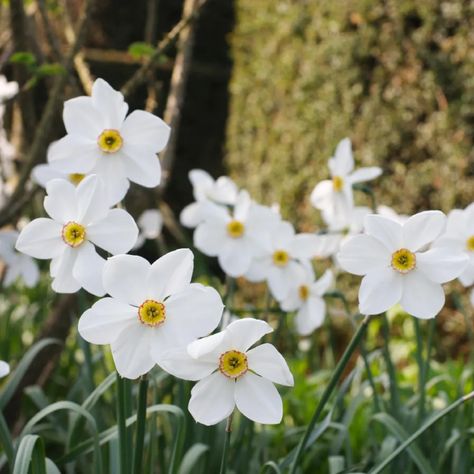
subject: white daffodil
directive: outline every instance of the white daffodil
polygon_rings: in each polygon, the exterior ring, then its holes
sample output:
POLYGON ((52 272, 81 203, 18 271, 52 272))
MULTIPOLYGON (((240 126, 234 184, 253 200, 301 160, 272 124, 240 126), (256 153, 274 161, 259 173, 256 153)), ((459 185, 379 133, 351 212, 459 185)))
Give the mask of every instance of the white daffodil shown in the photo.
POLYGON ((93 85, 91 98, 83 96, 67 100, 64 105, 63 118, 67 135, 50 146, 48 159, 53 168, 64 173, 96 174, 102 177, 107 184, 111 196, 123 195, 131 181, 146 187, 155 187, 160 183, 161 169, 157 154, 166 146, 171 129, 159 118, 145 111, 137 110, 126 117, 128 107, 122 94, 114 89, 102 79, 97 79, 93 85))
POLYGON ((232 213, 226 208, 215 205, 209 204, 209 211, 204 221, 199 224, 194 233, 194 243, 197 249, 209 256, 217 256, 220 265, 224 272, 233 277, 243 276, 249 269, 253 259, 260 256, 264 256, 270 245, 270 237, 276 225, 279 221, 279 216, 269 208, 253 203, 246 191, 241 191, 238 196, 232 213))
POLYGON ((13 283, 19 278, 21 278, 27 287, 34 287, 39 280, 39 270, 37 264, 30 256, 20 253, 15 250, 15 244, 18 238, 19 233, 14 230, 4 230, 0 232, 0 259, 6 264, 6 271, 3 280, 3 285, 7 287, 13 283))
POLYGON ((259 339, 274 330, 266 322, 250 318, 234 321, 223 331, 193 342, 187 347, 187 351, 177 350, 168 352, 163 358, 163 367, 172 374, 187 380, 200 381, 193 387, 188 408, 195 420, 209 426, 217 423, 229 416, 236 406, 241 413, 253 421, 266 424, 276 424, 282 420, 282 401, 274 383, 293 387, 293 377, 284 359, 274 346, 266 343, 250 349, 259 339))
POLYGON ((0 361, 0 378, 2 378, 6 376, 10 373, 10 367, 8 363, 4 361, 0 361))
POLYGON ((314 273, 306 269, 302 269, 296 276, 292 282, 287 298, 280 303, 281 307, 284 311, 297 311, 295 320, 297 331, 300 335, 305 336, 311 334, 314 330, 322 325, 326 312, 326 305, 322 295, 332 286, 334 278, 331 270, 327 270, 319 279, 315 280, 314 273))
POLYGON ((446 232, 434 243, 433 247, 447 249, 464 253, 469 261, 464 271, 459 275, 459 279, 464 286, 469 286, 474 284, 474 202, 463 210, 455 209, 449 213, 447 223, 446 232))
POLYGON ((270 238, 270 242, 265 255, 254 259, 249 269, 244 276, 249 280, 254 282, 266 280, 270 290, 274 298, 280 301, 286 298, 290 286, 297 273, 301 270, 302 266, 310 266, 310 260, 318 254, 319 246, 318 237, 314 234, 296 234, 292 225, 289 222, 283 221, 276 224, 270 238))
POLYGON ((146 239, 152 240, 157 239, 161 233, 163 224, 163 219, 162 215, 160 211, 156 209, 148 209, 143 212, 138 219, 137 222, 139 229, 139 233, 137 241, 134 247, 135 249, 139 248, 144 245, 146 239))
POLYGON ((207 211, 207 207, 206 203, 209 201, 216 204, 231 206, 235 204, 237 198, 238 190, 237 186, 231 179, 226 176, 222 176, 215 180, 205 171, 200 169, 194 169, 189 172, 189 179, 193 186, 193 193, 195 201, 184 208, 180 215, 180 221, 185 227, 194 228, 205 219, 207 211))
POLYGON ((448 248, 434 248, 427 250, 428 246, 444 231, 446 224, 446 217, 441 211, 425 211, 412 216, 402 225, 391 219, 377 215, 368 215, 365 220, 365 234, 355 236, 345 243, 337 257, 341 267, 348 272, 358 275, 364 275, 359 292, 359 306, 361 314, 376 314, 386 311, 399 302, 406 312, 422 319, 433 318, 439 312, 444 304, 445 296, 441 284, 454 279, 462 273, 468 261, 467 256, 448 248))
POLYGON ((161 365, 162 355, 171 349, 185 347, 191 342, 212 332, 218 325, 222 315, 223 305, 219 294, 212 288, 190 283, 193 270, 193 253, 188 249, 179 249, 163 256, 152 265, 140 256, 122 255, 110 258, 105 265, 103 276, 104 285, 110 298, 101 299, 82 315, 79 321, 78 331, 84 339, 95 344, 110 344, 114 361, 119 374, 127 378, 134 379, 146 373, 157 363, 161 365))
POLYGON ((105 190, 102 180, 93 174, 86 178, 76 187, 68 181, 60 179, 50 181, 47 185, 47 195, 44 200, 44 207, 50 218, 38 218, 29 223, 21 232, 16 244, 16 250, 40 259, 52 259, 50 270, 53 279, 52 286, 55 291, 61 293, 69 293, 76 292, 82 287, 91 293, 101 297, 104 293, 101 275, 105 260, 96 251, 94 245, 114 255, 128 252, 134 246, 138 233, 138 229, 132 217, 123 209, 110 209, 107 205, 105 190))
POLYGON ((311 194, 310 200, 313 206, 329 215, 334 219, 338 219, 347 220, 354 205, 352 184, 368 181, 377 178, 382 172, 381 168, 377 167, 368 167, 360 168, 354 171, 354 161, 350 139, 344 138, 338 145, 334 157, 329 159, 329 165, 331 180, 325 180, 317 184, 311 194))
POLYGON ((17 94, 19 90, 19 86, 17 82, 13 81, 8 81, 6 77, 0 74, 0 104, 11 98, 17 94))

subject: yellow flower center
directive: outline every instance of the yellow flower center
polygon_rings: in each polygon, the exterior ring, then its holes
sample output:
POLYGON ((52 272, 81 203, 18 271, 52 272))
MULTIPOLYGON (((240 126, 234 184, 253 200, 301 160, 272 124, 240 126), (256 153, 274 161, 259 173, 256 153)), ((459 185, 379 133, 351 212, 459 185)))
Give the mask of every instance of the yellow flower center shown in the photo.
POLYGON ((85 240, 86 236, 86 232, 85 227, 80 224, 71 221, 64 225, 62 229, 62 237, 64 242, 71 247, 77 247, 81 245, 85 240))
POLYGON ((231 220, 227 225, 227 232, 230 237, 235 238, 239 238, 244 234, 245 228, 244 224, 241 222, 237 220, 231 220))
POLYGON ((153 300, 145 300, 142 304, 138 309, 138 316, 140 321, 144 324, 153 327, 160 325, 165 321, 166 317, 165 305, 163 303, 153 300))
POLYGON ((333 188, 335 192, 341 192, 344 186, 344 181, 342 177, 338 176, 335 176, 332 178, 333 188))
POLYGON ((466 242, 466 247, 468 251, 474 252, 474 235, 473 235, 469 237, 466 242))
POLYGON ((416 255, 412 252, 405 248, 402 248, 393 253, 392 256, 391 265, 393 269, 403 274, 407 273, 414 269, 416 265, 416 255))
POLYGON ((308 299, 309 295, 309 287, 306 285, 301 285, 298 290, 298 292, 300 299, 305 301, 308 299))
POLYGON ((98 138, 98 145, 101 150, 106 153, 114 153, 120 150, 123 144, 123 140, 118 130, 112 129, 107 129, 102 132, 98 138))
POLYGON ((77 173, 73 173, 69 174, 69 181, 75 185, 77 185, 85 178, 85 174, 77 173))
POLYGON ((222 354, 219 359, 219 369, 223 375, 229 378, 234 379, 238 378, 246 373, 248 369, 248 363, 246 354, 242 352, 235 350, 231 350, 222 354))
POLYGON ((276 250, 273 254, 273 262, 276 266, 283 267, 287 265, 290 259, 289 255, 286 251, 282 250, 276 250))

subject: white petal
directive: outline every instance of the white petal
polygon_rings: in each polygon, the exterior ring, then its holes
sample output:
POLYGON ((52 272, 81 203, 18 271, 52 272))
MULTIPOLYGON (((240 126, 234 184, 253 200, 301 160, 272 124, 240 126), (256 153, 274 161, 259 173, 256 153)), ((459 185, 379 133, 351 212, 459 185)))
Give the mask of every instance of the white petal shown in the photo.
POLYGON ((77 255, 72 274, 75 280, 76 279, 86 291, 97 296, 102 296, 105 294, 105 290, 103 286, 102 277, 103 270, 106 260, 98 255, 93 245, 89 242, 84 242, 81 246, 77 248, 77 255))
POLYGON ((143 257, 128 255, 119 255, 108 259, 104 267, 103 276, 103 281, 104 287, 108 294, 122 302, 139 306, 147 299, 146 282, 149 269, 151 265, 143 257))
POLYGON ((170 127, 164 121, 148 112, 136 110, 127 117, 121 129, 121 132, 124 138, 124 142, 136 145, 145 146, 153 152, 157 153, 164 149, 169 139, 170 133, 170 127))
POLYGON ((4 377, 8 375, 10 373, 10 369, 9 364, 4 361, 0 361, 0 377, 4 377))
MULTIPOLYGON (((176 377, 186 380, 196 381, 204 378, 208 376, 217 369, 217 363, 208 362, 194 359, 188 353, 185 348, 181 348, 167 351, 163 354, 159 354, 159 357, 155 358, 156 363, 164 370, 176 377)), ((152 346, 152 356, 154 356, 154 346, 152 346)))
POLYGON ((153 329, 138 323, 129 326, 126 330, 122 331, 118 338, 111 344, 112 354, 118 373, 123 377, 130 379, 135 379, 149 372, 154 367, 155 363, 151 356, 150 352, 153 333, 153 329))
POLYGON ((193 187, 193 193, 194 197, 197 201, 205 199, 208 199, 207 193, 213 186, 215 182, 208 172, 204 170, 200 169, 192 169, 188 174, 189 179, 193 187))
POLYGON ((201 202, 193 202, 181 210, 180 217, 180 223, 184 226, 190 228, 195 228, 204 220, 205 216, 204 210, 201 202))
POLYGON ((106 217, 87 227, 87 238, 99 247, 114 255, 125 253, 131 250, 137 240, 138 232, 138 228, 133 218, 129 213, 122 209, 112 209, 107 213, 106 217))
POLYGON ((55 179, 48 182, 47 187, 47 195, 44 200, 44 207, 49 216, 56 221, 65 224, 70 221, 74 221, 77 217, 78 211, 74 184, 64 179, 55 179))
POLYGON ((26 255, 22 255, 19 260, 20 270, 23 280, 26 286, 32 288, 38 283, 40 275, 38 267, 35 261, 26 255))
POLYGON ((16 249, 21 252, 39 259, 49 259, 60 255, 66 246, 61 237, 62 225, 59 223, 47 218, 38 218, 29 223, 21 232, 16 243, 16 249))
POLYGON ((182 248, 168 253, 160 258, 152 264, 148 272, 146 287, 148 297, 162 301, 168 296, 188 289, 191 281, 194 264, 194 257, 191 250, 182 248))
POLYGON ((382 313, 390 308, 399 302, 402 296, 403 278, 407 275, 402 275, 395 271, 390 267, 370 271, 362 280, 359 292, 359 304, 360 312, 365 315, 382 313))
POLYGON ((310 197, 311 204, 316 208, 322 210, 326 209, 330 204, 333 192, 333 186, 332 181, 328 180, 324 180, 317 184, 313 190, 310 197))
POLYGON ((320 251, 320 239, 318 235, 307 233, 303 233, 296 235, 290 244, 289 248, 290 252, 293 257, 298 259, 303 260, 311 259, 319 255, 320 251))
POLYGON ((89 97, 82 96, 67 100, 64 104, 63 119, 66 130, 68 134, 77 135, 89 139, 97 139, 101 132, 107 127, 105 126, 103 116, 100 111, 95 108, 92 99, 89 97))
POLYGON ((101 156, 96 141, 87 140, 80 137, 67 135, 49 146, 48 153, 48 161, 53 169, 63 173, 89 173, 93 168, 98 160, 101 156))
POLYGON ((240 221, 245 221, 253 204, 250 197, 249 193, 245 190, 241 190, 238 195, 235 203, 234 210, 234 218, 240 221))
POLYGON ((470 293, 470 301, 472 306, 474 307, 474 289, 472 289, 470 293))
POLYGON ((230 323, 225 330, 228 340, 229 348, 245 352, 254 344, 265 335, 273 332, 272 327, 264 321, 251 318, 244 318, 230 323))
POLYGON ((364 222, 364 226, 366 233, 380 241, 391 253, 403 247, 403 239, 402 226, 396 222, 388 218, 381 216, 372 214, 365 217, 364 222))
POLYGON ((464 253, 458 252, 454 252, 444 248, 434 248, 425 252, 416 254, 416 266, 430 280, 437 283, 445 283, 458 277, 464 270, 469 261, 468 257, 464 253))
POLYGON ((252 282, 260 282, 266 279, 272 264, 269 258, 254 258, 252 261, 248 271, 245 273, 244 277, 248 280, 252 282))
POLYGON ((420 272, 415 270, 404 276, 403 283, 403 293, 400 303, 403 309, 408 313, 418 318, 427 319, 433 318, 437 315, 444 305, 445 299, 443 288, 439 283, 435 283, 431 281, 420 272))
POLYGON ((322 297, 326 292, 333 284, 334 280, 334 276, 332 271, 329 268, 311 287, 311 292, 322 297))
POLYGON ((197 340, 187 346, 187 353, 194 359, 199 359, 206 362, 213 363, 217 368, 219 356, 227 350, 227 340, 225 330, 197 340))
POLYGON ((123 147, 123 152, 125 156, 124 162, 124 169, 126 177, 131 181, 136 183, 142 186, 151 188, 159 185, 161 178, 161 167, 160 162, 155 152, 138 145, 125 144, 123 147))
POLYGON ((105 218, 109 210, 104 183, 101 178, 96 175, 91 175, 83 179, 75 189, 78 209, 77 221, 83 225, 87 225, 98 221, 105 218))
POLYGON ((122 93, 112 88, 107 82, 100 78, 99 78, 94 81, 92 89, 92 95, 91 100, 96 110, 100 113, 103 118, 103 129, 118 129, 120 128, 128 110, 128 106, 125 102, 122 93))
POLYGON ((338 143, 334 156, 334 157, 329 160, 329 165, 331 172, 331 176, 345 176, 353 170, 354 164, 351 141, 349 138, 345 138, 338 143))
POLYGON ((239 190, 237 186, 229 177, 225 176, 220 176, 216 181, 211 191, 210 196, 211 199, 219 203, 230 205, 234 205, 238 194, 239 190))
POLYGON ((137 221, 139 227, 147 239, 156 239, 160 235, 162 228, 163 223, 163 219, 162 215, 160 211, 156 209, 148 209, 143 212, 140 216, 137 221))
POLYGON ((372 236, 363 234, 354 236, 349 239, 342 245, 341 249, 337 255, 337 263, 346 271, 358 275, 364 275, 374 270, 383 268, 390 264, 391 255, 386 247, 378 240, 372 236))
POLYGON ((103 298, 95 303, 92 307, 83 313, 78 322, 78 330, 81 336, 90 343, 97 344, 110 344, 117 339, 119 335, 131 325, 137 323, 137 309, 131 306, 112 298, 103 298))
POLYGON ((245 238, 235 239, 228 238, 222 250, 219 252, 218 259, 219 264, 226 274, 235 278, 242 276, 249 270, 254 254, 251 243, 245 240, 245 238))
POLYGON ((466 287, 471 285, 474 284, 474 258, 471 257, 471 259, 467 266, 466 266, 464 270, 459 277, 460 282, 466 287))
POLYGON ((226 224, 219 220, 211 220, 200 223, 196 229, 193 238, 195 247, 207 256, 217 256, 218 254, 223 248, 228 239, 225 225, 226 224))
POLYGON ((326 307, 324 300, 316 297, 310 297, 297 313, 295 320, 297 330, 299 335, 305 336, 311 334, 312 332, 323 324, 325 315, 326 307))
POLYGON ((266 343, 254 348, 247 352, 248 363, 250 370, 267 379, 275 383, 290 386, 294 386, 294 380, 292 375, 284 358, 273 345, 266 343))
POLYGON ((67 246, 65 246, 62 254, 51 261, 50 272, 53 279, 51 286, 54 291, 58 293, 75 293, 81 288, 81 284, 73 277, 73 270, 77 254, 77 250, 67 246))
POLYGON ((4 287, 8 287, 14 283, 16 282, 20 275, 20 269, 16 261, 15 263, 8 264, 3 279, 2 284, 4 287))
POLYGON ((45 188, 47 183, 53 179, 67 178, 67 174, 58 171, 53 169, 49 164, 41 164, 33 167, 31 178, 32 176, 33 181, 44 188, 45 188))
POLYGON ((214 425, 228 417, 232 412, 235 406, 234 398, 235 382, 226 377, 219 372, 215 373, 201 380, 193 387, 188 407, 190 413, 196 421, 207 426, 214 425))
POLYGON ((446 216, 440 211, 424 211, 410 217, 403 225, 403 245, 413 252, 418 250, 433 241, 442 234, 446 226, 446 216))
POLYGON ((365 167, 355 170, 348 178, 351 183, 357 183, 364 182, 372 180, 376 178, 382 174, 382 169, 378 167, 365 167))
POLYGON ((248 418, 256 422, 264 424, 276 424, 281 422, 283 413, 282 400, 277 390, 271 381, 248 372, 237 380, 235 388, 235 403, 240 412, 248 418))

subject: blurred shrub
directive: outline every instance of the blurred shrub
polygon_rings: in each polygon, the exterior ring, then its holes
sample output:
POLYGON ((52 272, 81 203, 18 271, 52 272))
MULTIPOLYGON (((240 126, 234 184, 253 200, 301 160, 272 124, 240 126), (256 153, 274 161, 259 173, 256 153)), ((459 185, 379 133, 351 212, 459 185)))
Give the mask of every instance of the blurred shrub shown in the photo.
POLYGON ((316 2, 308 0, 236 0, 237 24, 231 40, 234 63, 227 145, 227 164, 240 185, 247 187, 256 198, 268 203, 280 201, 285 217, 294 219, 297 211, 303 227, 312 227, 317 215, 308 202, 309 193, 316 182, 327 177, 327 161, 339 140, 348 135, 352 140, 358 165, 381 165, 385 176, 376 184, 378 200, 407 213, 432 207, 447 211, 454 207, 463 207, 474 200, 474 3, 469 1, 407 0, 342 0, 335 2, 316 2))

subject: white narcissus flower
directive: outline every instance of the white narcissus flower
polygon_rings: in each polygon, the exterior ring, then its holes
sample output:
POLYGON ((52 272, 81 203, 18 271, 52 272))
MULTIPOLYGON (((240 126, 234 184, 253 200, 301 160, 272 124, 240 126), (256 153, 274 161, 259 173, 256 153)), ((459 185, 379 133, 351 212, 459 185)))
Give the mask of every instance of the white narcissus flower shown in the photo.
POLYGON ((122 94, 114 89, 102 79, 97 79, 93 85, 91 97, 82 96, 68 100, 64 105, 63 118, 67 135, 52 145, 48 153, 48 160, 54 169, 67 173, 96 174, 102 177, 107 183, 108 188, 115 188, 110 191, 110 196, 117 196, 127 190, 130 181, 146 187, 155 187, 160 183, 161 169, 157 154, 166 146, 171 129, 159 118, 145 111, 137 110, 126 117, 128 107, 122 94))
POLYGON ((360 168, 354 171, 354 161, 350 139, 344 138, 338 145, 334 157, 329 159, 329 165, 331 180, 325 180, 317 184, 311 194, 310 200, 313 206, 331 216, 335 219, 347 220, 354 205, 352 185, 356 183, 360 183, 374 179, 381 175, 382 171, 380 167, 368 167, 360 168))
POLYGON ((163 219, 162 215, 160 211, 156 209, 148 209, 143 212, 138 219, 137 222, 139 229, 139 233, 137 241, 134 247, 136 249, 141 247, 145 242, 145 240, 150 239, 150 240, 157 239, 161 233, 163 224, 163 219))
POLYGON ((279 301, 283 300, 287 295, 290 286, 292 281, 303 266, 310 266, 310 260, 318 255, 319 245, 318 237, 314 234, 296 234, 292 225, 289 222, 283 221, 276 225, 270 237, 270 241, 265 255, 254 259, 249 269, 244 276, 249 280, 255 282, 266 280, 273 297, 279 301))
POLYGON ((38 218, 29 223, 21 232, 16 244, 17 250, 39 259, 52 259, 50 273, 53 278, 52 289, 59 293, 74 293, 82 287, 91 293, 101 297, 104 293, 101 275, 105 260, 94 250, 96 246, 114 255, 128 252, 136 242, 138 230, 134 220, 125 210, 108 208, 103 180, 93 175, 86 178, 76 187, 68 181, 60 179, 50 181, 47 185, 47 195, 44 200, 44 207, 50 218, 38 218))
POLYGON ((215 289, 191 282, 193 267, 193 253, 188 249, 179 249, 163 256, 152 265, 140 256, 120 255, 109 259, 104 267, 103 279, 105 288, 110 297, 101 299, 80 317, 78 331, 84 339, 95 344, 110 344, 115 365, 120 375, 133 380, 150 371, 155 364, 161 365, 161 359, 164 353, 172 349, 186 346, 193 341, 212 332, 218 325, 222 315, 223 307, 222 300, 215 289))
POLYGON ((412 216, 402 225, 391 219, 377 215, 368 215, 365 220, 365 233, 354 237, 346 242, 337 256, 340 266, 347 272, 364 276, 359 291, 359 309, 362 314, 380 314, 399 302, 404 310, 415 317, 426 319, 435 317, 444 305, 445 297, 442 284, 454 279, 462 273, 468 261, 467 257, 460 252, 447 248, 426 248, 444 231, 446 224, 446 217, 441 211, 425 211, 412 216))
POLYGON ((6 265, 6 271, 3 280, 3 285, 7 287, 15 282, 19 278, 21 278, 26 286, 31 288, 35 286, 39 280, 39 270, 37 264, 30 256, 20 253, 15 250, 15 246, 19 233, 14 230, 4 230, 0 232, 0 258, 6 265))
POLYGON ((8 363, 4 361, 0 361, 0 378, 7 376, 10 372, 10 367, 8 363))
POLYGON ((232 213, 226 208, 210 204, 209 211, 205 220, 199 224, 194 233, 194 243, 197 249, 209 256, 216 256, 223 271, 232 277, 238 277, 244 275, 249 269, 253 259, 260 256, 264 256, 270 245, 270 237, 276 225, 279 221, 279 216, 269 208, 253 203, 246 191, 241 191, 238 196, 232 213))
POLYGON ((468 257, 469 262, 464 271, 459 276, 460 282, 466 287, 474 284, 474 203, 473 203, 463 210, 456 209, 451 211, 448 216, 446 231, 439 239, 437 239, 433 246, 437 248, 443 248, 464 253, 468 257))
POLYGON ((196 341, 190 344, 185 351, 170 351, 163 358, 163 367, 173 375, 188 380, 199 381, 192 389, 188 409, 196 421, 209 426, 217 423, 229 416, 236 407, 246 417, 256 422, 266 424, 276 424, 282 420, 282 401, 274 383, 293 387, 293 377, 285 360, 273 345, 267 343, 250 349, 259 339, 274 330, 266 322, 250 318, 245 318, 232 323, 223 331, 196 341))
POLYGON ((282 310, 287 311, 297 311, 295 320, 297 331, 300 335, 305 336, 310 334, 316 329, 322 325, 326 312, 326 305, 323 296, 332 285, 334 280, 332 270, 327 270, 319 279, 315 280, 313 271, 306 270, 300 271, 293 281, 290 288, 287 298, 280 303, 282 310))
POLYGON ((193 193, 195 201, 184 208, 180 215, 180 221, 182 225, 190 228, 194 228, 205 219, 207 210, 206 203, 209 201, 218 204, 231 206, 235 204, 237 198, 238 190, 237 186, 231 179, 226 176, 222 176, 215 180, 205 171, 200 169, 194 169, 189 172, 189 178, 193 186, 193 193))

